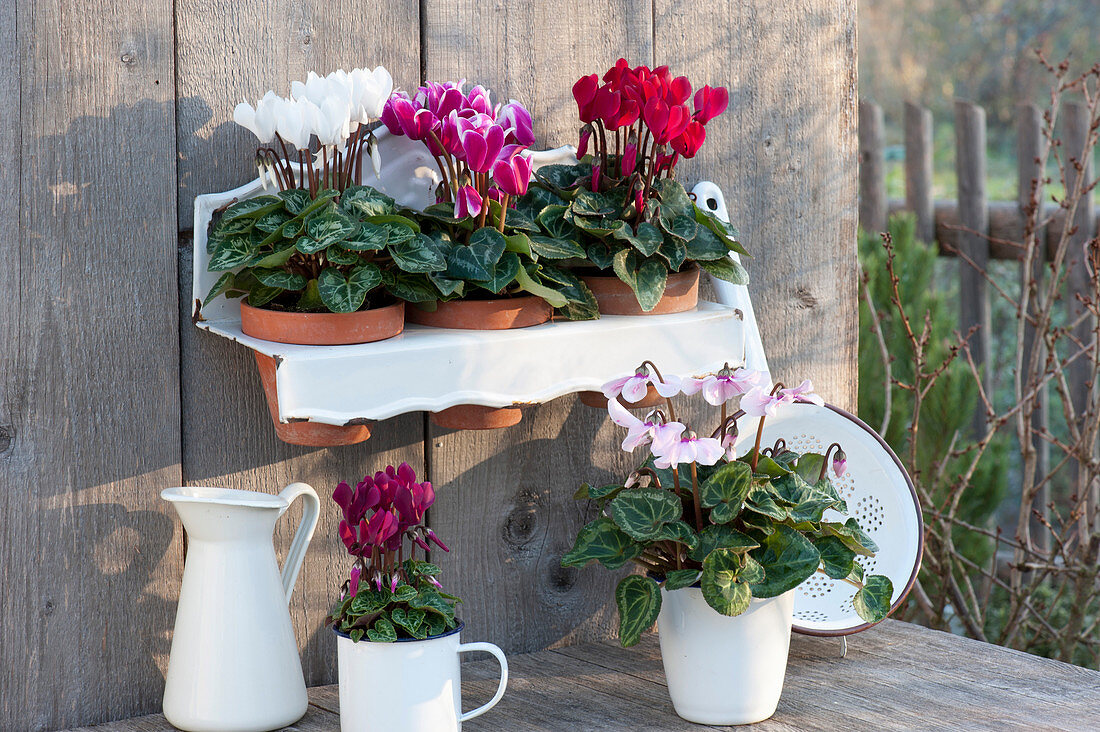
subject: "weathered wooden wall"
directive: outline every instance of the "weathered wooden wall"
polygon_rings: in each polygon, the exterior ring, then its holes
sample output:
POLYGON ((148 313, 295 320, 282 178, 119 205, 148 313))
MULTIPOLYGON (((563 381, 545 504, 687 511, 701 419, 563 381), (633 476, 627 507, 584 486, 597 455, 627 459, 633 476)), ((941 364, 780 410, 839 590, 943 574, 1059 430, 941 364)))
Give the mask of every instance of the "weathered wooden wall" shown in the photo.
MULTIPOLYGON (((696 81, 730 86, 731 110, 710 126, 703 156, 682 168, 687 181, 707 177, 720 183, 750 251, 753 294, 772 367, 786 381, 810 376, 834 402, 851 405, 854 397, 856 180, 854 0, 793 0, 672 3, 656 0, 473 3, 469 0, 324 3, 319 0, 97 0, 11 0, 0 4, 0 52, 9 62, 0 73, 0 178, 19 183, 0 205, 0 418, 0 729, 54 729, 157 710, 183 558, 183 531, 157 492, 173 483, 214 484, 275 492, 291 480, 306 480, 326 495, 335 483, 405 458, 440 487, 431 523, 455 548, 443 561, 451 587, 464 596, 469 638, 489 638, 516 652, 613 633, 614 613, 607 607, 614 578, 596 570, 562 570, 557 560, 588 515, 570 497, 578 481, 604 479, 627 465, 608 420, 570 397, 528 410, 520 426, 492 433, 446 432, 414 413, 380 424, 367 444, 329 450, 295 448, 276 441, 248 352, 190 326, 190 210, 195 193, 232 188, 252 176, 249 138, 229 121, 233 105, 316 70, 384 63, 406 89, 427 78, 468 78, 530 105, 540 141, 549 147, 576 141, 571 84, 580 74, 603 70, 622 54, 635 63, 667 64, 696 81)), ((310 684, 335 680, 334 643, 319 626, 345 566, 328 505, 290 605, 310 684)), ((277 546, 285 552, 298 515, 293 511, 277 529, 277 546)))

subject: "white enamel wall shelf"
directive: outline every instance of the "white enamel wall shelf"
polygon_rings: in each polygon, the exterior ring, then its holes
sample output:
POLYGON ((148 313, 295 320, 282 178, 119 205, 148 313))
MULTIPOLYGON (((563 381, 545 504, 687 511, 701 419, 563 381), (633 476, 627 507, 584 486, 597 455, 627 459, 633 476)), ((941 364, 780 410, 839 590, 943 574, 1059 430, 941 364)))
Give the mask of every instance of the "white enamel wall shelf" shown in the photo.
MULTIPOLYGON (((264 193, 259 179, 234 190, 196 197, 194 227, 193 316, 196 326, 275 358, 280 422, 309 421, 338 426, 385 419, 411 411, 438 411, 461 404, 501 407, 541 403, 572 392, 597 389, 608 380, 632 371, 644 358, 653 360, 672 373, 701 375, 719 369, 726 362, 767 370, 746 288, 716 282, 720 303, 701 302, 695 310, 677 314, 638 317, 610 316, 583 322, 557 321, 528 328, 504 331, 472 331, 439 329, 407 324, 403 334, 385 341, 351 346, 299 346, 260 340, 242 334, 238 301, 219 297, 204 307, 201 302, 220 274, 208 272, 207 231, 213 212, 228 203, 264 193)), ((430 202, 438 180, 433 160, 420 143, 382 131, 378 136, 383 169, 380 180, 368 169, 363 182, 383 191, 405 206, 422 207, 430 202)), ((533 154, 535 166, 575 161, 570 147, 533 154)), ((714 184, 700 184, 715 205, 710 210, 724 212, 724 202, 714 184)))

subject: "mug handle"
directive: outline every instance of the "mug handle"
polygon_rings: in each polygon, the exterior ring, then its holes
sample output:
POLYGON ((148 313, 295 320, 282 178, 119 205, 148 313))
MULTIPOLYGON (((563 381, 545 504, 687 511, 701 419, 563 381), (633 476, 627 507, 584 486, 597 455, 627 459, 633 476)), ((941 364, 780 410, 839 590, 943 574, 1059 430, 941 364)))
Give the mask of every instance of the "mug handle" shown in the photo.
POLYGON ((464 722, 484 714, 498 703, 505 693, 509 676, 508 663, 505 655, 499 647, 491 643, 483 642, 476 642, 465 644, 459 644, 458 653, 482 651, 489 653, 495 657, 500 665, 501 673, 499 684, 495 694, 489 702, 471 711, 462 714, 459 721, 464 722))
MULTIPOLYGON (((288 604, 306 552, 319 518, 320 504, 317 494, 308 484, 297 482, 289 485, 278 495, 287 502, 287 507, 300 496, 305 497, 306 501, 300 525, 295 535, 283 566, 281 574, 282 582, 288 604)), ((284 508, 280 515, 288 510, 284 508)))

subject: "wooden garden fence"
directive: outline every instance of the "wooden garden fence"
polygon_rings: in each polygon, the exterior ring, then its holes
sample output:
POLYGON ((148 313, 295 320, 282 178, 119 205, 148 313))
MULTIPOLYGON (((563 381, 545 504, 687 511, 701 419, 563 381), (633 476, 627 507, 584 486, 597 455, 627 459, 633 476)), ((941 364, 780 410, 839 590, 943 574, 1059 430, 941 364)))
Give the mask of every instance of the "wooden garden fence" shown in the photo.
MULTIPOLYGON (((1017 199, 1013 201, 988 201, 987 187, 985 110, 964 100, 954 102, 956 200, 933 200, 933 116, 929 110, 909 102, 904 107, 904 200, 887 200, 884 115, 881 106, 863 99, 859 106, 860 187, 859 222, 864 231, 886 232, 889 214, 905 210, 914 213, 918 239, 940 244, 939 255, 952 257, 961 251, 970 262, 959 260, 958 332, 965 333, 978 326, 970 337, 971 352, 977 365, 986 367, 983 374, 988 394, 997 366, 992 359, 991 294, 987 280, 974 266, 986 268, 990 260, 1022 261, 1023 251, 1011 242, 1023 242, 1025 211, 1034 181, 1044 177, 1038 162, 1042 143, 1043 112, 1033 104, 1020 104, 1016 110, 1017 199)), ((1067 102, 1060 111, 1060 137, 1065 156, 1082 149, 1088 132, 1088 112, 1084 104, 1067 102)), ((1097 233, 1097 212, 1091 190, 1077 208, 1069 251, 1076 252, 1097 233)), ((1065 225, 1065 215, 1059 210, 1045 231, 1046 256, 1035 259, 1033 276, 1042 278, 1044 263, 1056 245, 1065 225)), ((1090 274, 1080 260, 1068 267, 1067 291, 1085 290, 1090 274)), ((1087 369, 1070 369, 1070 394, 1085 394, 1090 374, 1087 369)), ((1039 444, 1040 474, 1045 474, 1049 458, 1047 444, 1039 444)), ((1049 500, 1049 486, 1036 498, 1037 509, 1043 511, 1049 500)), ((1045 423, 1049 419, 1046 395, 1035 418, 1045 423)), ((1077 171, 1068 165, 1066 187, 1072 189, 1077 171)), ((1082 171, 1088 181, 1092 175, 1092 161, 1087 161, 1082 171)), ((1080 335, 1088 341, 1090 324, 1085 322, 1080 335)), ((1067 308, 1077 307, 1074 298, 1066 296, 1067 308)), ((1020 277, 1027 276, 1020 261, 1020 277)))
MULTIPOLYGON (((184 556, 183 531, 159 491, 173 485, 216 485, 273 492, 298 479, 326 494, 339 482, 406 459, 440 489, 429 521, 453 552, 441 558, 449 587, 463 598, 468 640, 491 639, 512 653, 610 635, 614 626, 610 573, 560 568, 559 559, 589 514, 570 497, 580 480, 605 481, 629 463, 606 416, 568 397, 529 410, 518 427, 481 433, 439 431, 417 412, 379 423, 366 444, 334 449, 297 448, 276 440, 249 351, 197 330, 190 321, 192 203, 197 193, 229 190, 254 177, 252 139, 230 122, 233 106, 273 88, 284 94, 308 72, 384 64, 406 90, 426 79, 467 79, 488 85, 497 99, 520 98, 534 113, 539 146, 574 143, 578 129, 570 87, 579 76, 607 68, 621 55, 635 63, 666 64, 696 82, 730 86, 730 112, 710 124, 702 155, 682 168, 685 182, 707 178, 719 183, 750 251, 753 296, 773 371, 786 380, 809 377, 832 402, 853 407, 855 390, 857 178, 855 0, 497 0, 491 3, 451 0, 4 0, 0 10, 0 177, 8 187, 0 199, 0 704, 0 730, 48 730, 158 711, 184 556)), ((335 681, 334 641, 321 625, 348 564, 335 530, 339 510, 326 504, 290 606, 309 684, 335 681)), ((277 528, 276 549, 287 551, 298 508, 277 528)))

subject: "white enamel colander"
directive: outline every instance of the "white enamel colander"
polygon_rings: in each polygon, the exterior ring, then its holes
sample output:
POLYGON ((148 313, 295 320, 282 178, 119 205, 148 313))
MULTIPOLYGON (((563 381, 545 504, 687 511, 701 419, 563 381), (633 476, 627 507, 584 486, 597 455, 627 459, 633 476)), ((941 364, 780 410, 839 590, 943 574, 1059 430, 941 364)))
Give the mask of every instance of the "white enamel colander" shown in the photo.
MULTIPOLYGON (((780 404, 776 415, 765 420, 761 448, 770 447, 781 437, 789 449, 798 452, 814 451, 823 454, 832 442, 840 443, 847 457, 847 472, 839 480, 830 472, 830 476, 848 508, 847 517, 831 510, 824 516, 828 520, 843 521, 852 516, 880 548, 874 558, 859 558, 867 574, 883 574, 893 582, 891 613, 905 598, 917 577, 923 548, 923 521, 918 499, 912 482, 895 454, 877 433, 852 414, 831 405, 821 407, 807 403, 780 404)), ((809 635, 840 636, 858 632, 871 626, 854 611, 852 600, 855 587, 817 572, 796 589, 793 630, 809 635)), ((738 455, 752 449, 759 419, 745 416, 739 420, 738 455)))

